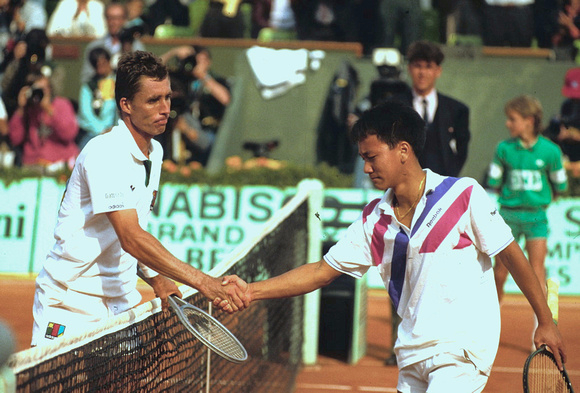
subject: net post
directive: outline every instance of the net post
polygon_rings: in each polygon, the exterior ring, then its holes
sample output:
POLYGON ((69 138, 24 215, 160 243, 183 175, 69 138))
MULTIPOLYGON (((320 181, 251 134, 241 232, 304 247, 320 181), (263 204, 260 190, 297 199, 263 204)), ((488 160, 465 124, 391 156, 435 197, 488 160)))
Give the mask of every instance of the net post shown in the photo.
MULTIPOLYGON (((322 213, 324 198, 324 188, 322 182, 316 179, 304 179, 298 185, 298 191, 308 193, 308 205, 309 209, 308 218, 308 244, 307 259, 306 263, 319 261, 322 257, 322 221, 321 217, 322 213)), ((302 360, 304 364, 309 365, 316 364, 318 351, 319 316, 320 310, 320 290, 317 290, 305 295, 304 300, 304 313, 303 334, 304 338, 302 350, 302 360)))

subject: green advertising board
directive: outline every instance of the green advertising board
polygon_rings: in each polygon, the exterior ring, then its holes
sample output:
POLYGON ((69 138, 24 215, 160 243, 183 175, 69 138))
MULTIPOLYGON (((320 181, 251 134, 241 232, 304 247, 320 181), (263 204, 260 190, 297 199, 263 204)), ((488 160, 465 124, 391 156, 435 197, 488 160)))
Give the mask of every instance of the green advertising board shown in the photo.
MULTIPOLYGON (((208 271, 259 228, 296 192, 294 188, 280 188, 264 186, 248 186, 239 188, 227 186, 215 187, 200 185, 163 184, 160 188, 157 203, 152 213, 148 229, 154 235, 177 257, 202 270, 208 271)), ((10 273, 33 274, 39 271, 46 255, 53 242, 53 231, 59 203, 65 187, 51 178, 38 178, 14 182, 7 186, 0 181, 0 273, 10 273)), ((560 293, 564 295, 580 295, 580 199, 567 198, 555 201, 548 209, 550 228, 546 265, 549 277, 558 278, 561 284, 560 293)), ((359 215, 363 207, 371 200, 381 195, 379 191, 359 189, 325 189, 324 194, 324 207, 319 215, 323 223, 322 238, 325 248, 330 247, 359 215)), ((383 282, 374 266, 366 277, 369 288, 383 288, 383 282)), ((519 292, 511 278, 506 285, 506 292, 519 292)))

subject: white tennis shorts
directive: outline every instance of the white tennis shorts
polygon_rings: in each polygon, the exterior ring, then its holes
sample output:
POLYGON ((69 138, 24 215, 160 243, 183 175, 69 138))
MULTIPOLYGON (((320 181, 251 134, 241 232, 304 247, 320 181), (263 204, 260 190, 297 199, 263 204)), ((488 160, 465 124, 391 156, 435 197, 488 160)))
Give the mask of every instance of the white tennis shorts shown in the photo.
POLYGON ((34 320, 31 346, 36 346, 52 344, 60 338, 78 336, 91 330, 106 319, 129 309, 135 304, 134 296, 129 296, 117 298, 105 298, 86 294, 74 291, 53 280, 43 269, 37 277, 33 311, 34 320))
POLYGON ((475 392, 481 392, 484 388, 488 380, 488 376, 481 372, 461 349, 456 353, 445 353, 439 354, 420 362, 410 365, 399 370, 398 384, 397 387, 398 391, 404 393, 418 393, 422 392, 435 393, 464 392, 462 393, 475 392))

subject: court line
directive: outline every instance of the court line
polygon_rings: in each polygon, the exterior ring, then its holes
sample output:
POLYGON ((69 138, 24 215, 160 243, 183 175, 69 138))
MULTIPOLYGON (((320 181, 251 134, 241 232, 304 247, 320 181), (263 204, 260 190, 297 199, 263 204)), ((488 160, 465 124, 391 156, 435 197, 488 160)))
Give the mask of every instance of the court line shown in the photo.
POLYGON ((304 383, 296 385, 297 389, 320 390, 346 391, 355 392, 368 392, 391 393, 397 393, 396 388, 377 387, 369 386, 357 386, 341 385, 319 384, 309 384, 304 383))

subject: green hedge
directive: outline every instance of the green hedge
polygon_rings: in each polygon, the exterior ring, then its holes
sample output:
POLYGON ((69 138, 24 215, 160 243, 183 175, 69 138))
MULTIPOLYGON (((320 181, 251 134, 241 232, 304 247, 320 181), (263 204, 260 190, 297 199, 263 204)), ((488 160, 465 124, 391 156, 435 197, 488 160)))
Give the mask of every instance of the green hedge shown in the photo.
MULTIPOLYGON (((342 174, 336 168, 323 164, 315 166, 301 166, 289 163, 277 163, 271 167, 254 163, 250 161, 248 165, 238 168, 227 167, 217 173, 208 173, 205 169, 192 166, 181 166, 165 163, 162 171, 161 182, 185 184, 229 185, 238 187, 248 185, 269 185, 279 187, 294 187, 302 180, 308 178, 317 178, 328 188, 350 188, 353 184, 353 176, 342 174)), ((15 181, 19 181, 23 179, 41 177, 51 177, 64 184, 70 175, 70 170, 66 169, 54 172, 50 172, 43 168, 33 168, 0 168, 0 178, 6 186, 15 181)), ((268 160, 264 165, 269 165, 275 161, 268 160)))

